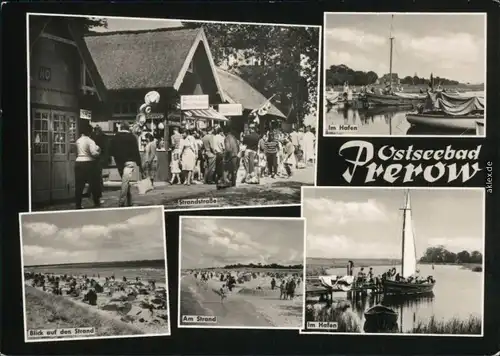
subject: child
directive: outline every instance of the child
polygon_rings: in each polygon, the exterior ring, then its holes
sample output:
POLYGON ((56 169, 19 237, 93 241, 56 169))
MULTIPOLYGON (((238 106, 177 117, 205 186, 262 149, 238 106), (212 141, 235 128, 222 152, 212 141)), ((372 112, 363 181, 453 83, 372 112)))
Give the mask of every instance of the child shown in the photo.
POLYGON ((174 184, 175 179, 177 179, 177 184, 181 184, 181 180, 179 174, 181 173, 180 164, 180 153, 179 149, 175 149, 172 153, 172 157, 171 161, 170 166, 172 177, 170 181, 170 185, 174 184))

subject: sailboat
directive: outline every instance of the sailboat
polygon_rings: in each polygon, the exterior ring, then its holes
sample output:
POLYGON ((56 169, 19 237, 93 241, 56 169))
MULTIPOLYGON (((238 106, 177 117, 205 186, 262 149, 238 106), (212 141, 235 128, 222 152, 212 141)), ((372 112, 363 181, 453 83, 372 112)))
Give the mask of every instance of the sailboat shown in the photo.
POLYGON ((379 94, 368 92, 365 93, 364 98, 368 103, 369 105, 376 106, 413 106, 421 103, 425 100, 426 96, 421 94, 403 93, 393 92, 392 87, 393 82, 392 81, 393 75, 392 71, 393 59, 393 45, 395 37, 392 34, 392 21, 395 15, 392 15, 391 22, 390 37, 389 35, 390 45, 389 75, 390 85, 390 94, 379 94))
POLYGON ((405 194, 405 204, 403 210, 402 243, 402 254, 401 271, 400 276, 404 278, 400 281, 392 280, 383 280, 382 282, 384 294, 393 295, 410 295, 431 293, 435 284, 434 280, 416 281, 407 282, 406 279, 415 275, 417 270, 417 262, 415 236, 414 231, 411 210, 410 194, 408 190, 405 194))

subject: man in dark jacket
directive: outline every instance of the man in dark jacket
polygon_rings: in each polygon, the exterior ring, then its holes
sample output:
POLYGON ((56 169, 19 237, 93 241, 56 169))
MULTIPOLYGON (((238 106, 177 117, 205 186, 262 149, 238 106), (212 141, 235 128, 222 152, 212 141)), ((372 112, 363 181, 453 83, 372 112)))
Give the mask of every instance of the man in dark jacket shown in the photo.
POLYGON ((116 165, 122 180, 119 202, 119 207, 132 206, 132 202, 130 188, 130 182, 132 178, 132 175, 137 166, 139 169, 141 176, 143 175, 140 152, 139 151, 138 140, 134 134, 129 131, 129 126, 127 123, 123 123, 120 128, 119 132, 111 139, 109 150, 110 155, 114 157, 116 165))
POLYGON ((246 145, 245 159, 244 161, 246 172, 246 181, 249 176, 255 173, 255 159, 258 151, 258 147, 260 139, 260 137, 252 125, 249 129, 249 134, 243 138, 243 144, 246 145))
POLYGON ((213 128, 209 127, 206 134, 204 135, 202 139, 204 150, 205 167, 205 171, 204 180, 205 184, 213 184, 215 180, 215 173, 216 157, 214 147, 214 141, 213 128))

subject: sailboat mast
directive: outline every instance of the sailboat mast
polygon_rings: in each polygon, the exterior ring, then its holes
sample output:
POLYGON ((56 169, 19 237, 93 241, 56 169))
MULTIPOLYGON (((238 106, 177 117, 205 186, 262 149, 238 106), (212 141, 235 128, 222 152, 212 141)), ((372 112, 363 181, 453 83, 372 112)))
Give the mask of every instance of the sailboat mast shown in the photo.
POLYGON ((392 20, 393 22, 394 15, 392 15, 391 19, 390 36, 389 35, 390 42, 390 56, 389 67, 390 89, 392 89, 392 81, 393 83, 392 76, 393 56, 393 44, 394 38, 392 34, 393 30, 393 25, 392 20))
POLYGON ((402 251, 401 256, 402 256, 401 265, 401 276, 403 276, 404 272, 405 246, 405 240, 406 218, 407 210, 408 192, 406 192, 405 195, 405 200, 403 209, 403 218, 402 237, 402 242, 401 247, 402 251))

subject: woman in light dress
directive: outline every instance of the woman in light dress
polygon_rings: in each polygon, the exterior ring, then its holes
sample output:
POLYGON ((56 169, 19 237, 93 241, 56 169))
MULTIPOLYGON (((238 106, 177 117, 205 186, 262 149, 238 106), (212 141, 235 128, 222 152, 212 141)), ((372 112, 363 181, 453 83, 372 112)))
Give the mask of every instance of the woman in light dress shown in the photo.
POLYGON ((182 132, 183 138, 180 143, 181 155, 181 167, 183 172, 185 172, 185 178, 184 185, 191 185, 193 177, 193 171, 195 167, 198 154, 197 143, 190 130, 186 130, 182 132))
POLYGON ((170 171, 172 175, 171 179, 169 183, 172 185, 177 179, 177 184, 181 184, 180 174, 181 172, 180 162, 181 156, 181 149, 180 142, 183 140, 181 139, 178 143, 173 141, 174 145, 175 145, 172 152, 170 166, 170 171))
POLYGON ((302 145, 304 153, 304 161, 306 164, 310 162, 314 162, 315 158, 315 136, 311 131, 311 127, 307 125, 306 130, 306 131, 302 139, 302 145))

